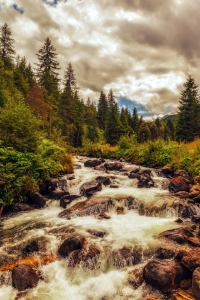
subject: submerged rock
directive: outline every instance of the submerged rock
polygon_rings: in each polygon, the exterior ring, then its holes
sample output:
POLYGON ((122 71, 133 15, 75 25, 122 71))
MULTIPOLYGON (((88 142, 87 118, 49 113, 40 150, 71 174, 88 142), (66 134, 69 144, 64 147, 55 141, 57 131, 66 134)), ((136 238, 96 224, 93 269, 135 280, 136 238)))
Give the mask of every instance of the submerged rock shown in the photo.
POLYGON ((90 159, 88 160, 84 163, 85 168, 86 167, 91 167, 92 168, 102 164, 102 160, 100 159, 90 159))
POLYGON ((21 264, 15 267, 14 268, 12 272, 12 281, 13 287, 17 289, 19 291, 24 291, 27 289, 33 288, 38 285, 37 284, 39 280, 39 277, 36 272, 31 266, 23 264, 21 264))
POLYGON ((39 247, 37 241, 34 240, 32 241, 27 245, 26 246, 22 251, 24 254, 28 254, 30 253, 37 252, 39 251, 39 247))
POLYGON ((69 192, 67 191, 62 190, 58 188, 55 189, 55 190, 50 193, 49 198, 56 200, 60 200, 62 197, 66 195, 67 197, 69 194, 69 192))
POLYGON ((107 170, 116 170, 117 171, 123 168, 123 167, 122 163, 118 162, 115 162, 111 163, 105 163, 104 165, 107 170))
POLYGON ((141 247, 137 247, 137 246, 133 248, 131 247, 124 247, 113 253, 114 263, 114 265, 118 268, 123 268, 127 266, 132 266, 137 264, 141 262, 142 258, 142 251, 141 247))
POLYGON ((154 187, 154 182, 150 176, 149 174, 145 173, 144 173, 140 176, 137 187, 140 188, 149 188, 154 187))
POLYGON ((94 181, 90 181, 85 183, 80 186, 80 194, 83 196, 89 197, 93 195, 96 192, 101 190, 102 189, 102 185, 101 182, 100 182, 93 180, 94 181))
POLYGON ((66 195, 62 197, 61 196, 60 203, 60 207, 67 208, 65 207, 73 201, 81 197, 80 195, 66 195))
POLYGON ((111 183, 111 181, 109 177, 102 176, 98 176, 96 179, 97 182, 101 182, 104 186, 110 185, 111 183))
POLYGON ((128 281, 131 286, 135 289, 137 289, 142 284, 144 280, 143 276, 143 272, 142 268, 140 269, 135 269, 131 271, 129 271, 128 276, 128 281))
POLYGON ((102 238, 106 235, 106 232, 105 231, 93 230, 88 230, 89 233, 94 236, 102 238))
POLYGON ((92 270, 98 268, 98 262, 100 255, 100 251, 96 246, 92 245, 90 245, 87 249, 77 250, 72 252, 69 258, 69 261, 68 266, 70 267, 74 267, 78 265, 85 269, 89 269, 92 270))
POLYGON ((63 242, 58 249, 58 253, 62 256, 65 257, 69 255, 69 254, 75 250, 79 250, 83 248, 83 244, 85 240, 84 238, 80 237, 70 237, 63 242))
POLYGON ((75 216, 95 215, 106 212, 107 211, 112 207, 113 207, 113 203, 110 197, 105 196, 95 197, 94 196, 82 202, 78 202, 74 205, 68 209, 67 209, 59 214, 60 217, 69 218, 75 216))

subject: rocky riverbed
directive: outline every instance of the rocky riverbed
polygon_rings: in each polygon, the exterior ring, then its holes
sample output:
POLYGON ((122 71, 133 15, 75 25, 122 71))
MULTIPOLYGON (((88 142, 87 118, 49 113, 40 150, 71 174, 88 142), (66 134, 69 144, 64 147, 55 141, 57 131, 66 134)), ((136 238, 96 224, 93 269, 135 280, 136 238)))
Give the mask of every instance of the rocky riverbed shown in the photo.
POLYGON ((90 300, 133 299, 137 300, 170 299, 180 300, 185 299, 200 299, 200 233, 199 229, 200 213, 200 186, 197 178, 196 183, 192 185, 191 180, 186 172, 182 170, 174 171, 169 165, 160 170, 156 170, 137 166, 124 162, 76 157, 75 162, 74 174, 53 178, 42 185, 37 193, 28 195, 28 203, 24 204, 18 203, 13 205, 10 212, 2 217, 0 225, 0 299, 71 300, 90 300))

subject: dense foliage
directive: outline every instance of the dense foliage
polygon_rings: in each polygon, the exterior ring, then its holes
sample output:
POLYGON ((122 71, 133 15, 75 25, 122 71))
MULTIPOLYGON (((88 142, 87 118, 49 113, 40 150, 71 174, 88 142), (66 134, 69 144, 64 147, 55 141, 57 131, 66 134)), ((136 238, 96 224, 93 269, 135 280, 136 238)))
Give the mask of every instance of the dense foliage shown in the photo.
POLYGON ((123 157, 139 163, 151 165, 171 163, 180 167, 184 167, 192 174, 198 173, 200 155, 193 156, 182 153, 181 146, 174 141, 189 141, 200 135, 200 109, 198 88, 191 76, 188 77, 181 94, 179 110, 177 121, 173 122, 170 118, 165 123, 158 119, 150 121, 144 120, 138 113, 135 107, 132 112, 126 107, 119 108, 116 98, 111 88, 107 96, 104 91, 100 92, 99 101, 95 102, 81 99, 75 73, 70 62, 66 68, 63 81, 59 73, 60 68, 57 59, 58 54, 49 37, 45 39, 44 44, 38 51, 36 55, 37 60, 35 73, 25 57, 15 57, 14 41, 10 27, 5 23, 0 30, 0 206, 18 200, 25 199, 26 191, 36 189, 41 181, 61 172, 72 172, 72 158, 66 154, 67 150, 84 149, 87 153, 92 155, 118 158, 123 157))

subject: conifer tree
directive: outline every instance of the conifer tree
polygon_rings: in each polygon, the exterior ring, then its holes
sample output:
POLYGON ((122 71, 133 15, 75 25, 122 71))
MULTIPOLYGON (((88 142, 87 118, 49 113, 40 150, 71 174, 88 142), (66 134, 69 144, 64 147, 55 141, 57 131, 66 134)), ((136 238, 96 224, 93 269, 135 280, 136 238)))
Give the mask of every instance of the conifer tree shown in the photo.
POLYGON ((137 133, 139 124, 139 119, 136 107, 135 106, 133 110, 132 121, 132 127, 131 125, 132 129, 136 132, 134 133, 137 133))
POLYGON ((106 128, 108 113, 108 104, 105 93, 102 91, 101 91, 98 104, 98 111, 97 116, 99 128, 105 130, 106 128))
POLYGON ((179 102, 180 103, 179 110, 176 127, 176 139, 179 141, 189 141, 194 139, 195 137, 200 135, 200 109, 199 96, 198 87, 193 78, 189 75, 186 82, 184 84, 184 89, 181 93, 181 94, 179 102))
POLYGON ((50 39, 51 38, 47 37, 44 43, 44 46, 40 49, 36 55, 37 55, 39 61, 40 62, 36 64, 37 66, 37 76, 41 85, 41 86, 45 88, 49 95, 54 93, 55 88, 58 89, 59 77, 58 78, 59 75, 58 70, 60 69, 59 64, 57 61, 57 55, 56 50, 52 44, 50 39))
POLYGON ((110 108, 116 104, 115 98, 113 93, 112 88, 109 92, 108 97, 108 104, 109 108, 110 108))
POLYGON ((12 65, 13 59, 15 52, 13 45, 15 41, 12 38, 12 32, 10 28, 6 22, 0 29, 1 33, 0 40, 0 56, 3 61, 4 61, 4 65, 7 67, 9 67, 12 65))

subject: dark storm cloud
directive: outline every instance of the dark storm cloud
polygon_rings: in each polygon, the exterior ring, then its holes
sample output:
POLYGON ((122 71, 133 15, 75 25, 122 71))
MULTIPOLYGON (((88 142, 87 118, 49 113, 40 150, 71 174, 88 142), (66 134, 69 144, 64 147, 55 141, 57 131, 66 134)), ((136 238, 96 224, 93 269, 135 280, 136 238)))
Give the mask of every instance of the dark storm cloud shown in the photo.
POLYGON ((72 62, 83 97, 90 96, 92 100, 98 100, 100 90, 108 92, 111 87, 118 99, 125 98, 135 103, 139 103, 152 114, 169 112, 169 108, 174 112, 178 104, 178 100, 182 85, 188 73, 195 77, 197 84, 200 84, 199 70, 200 66, 200 44, 198 23, 200 18, 200 0, 193 1, 183 0, 125 0, 121 1, 109 0, 94 1, 90 0, 75 1, 55 0, 8 0, 0 2, 0 16, 1 24, 8 22, 12 29, 17 52, 22 56, 24 55, 33 63, 37 62, 36 52, 41 48, 47 36, 49 36, 58 54, 62 75, 69 62, 72 62))

